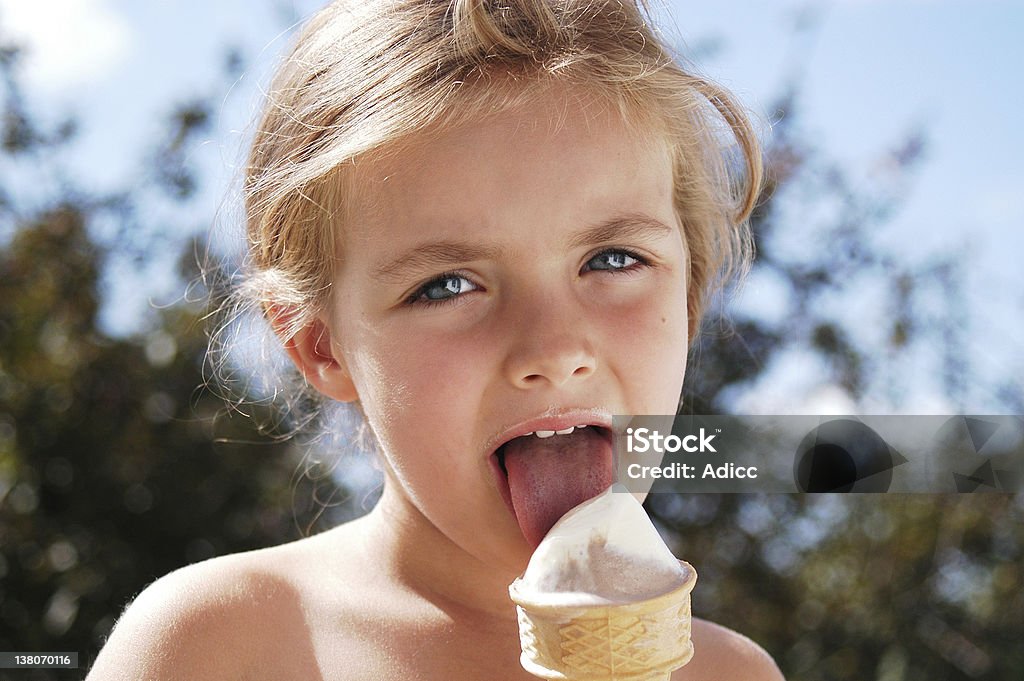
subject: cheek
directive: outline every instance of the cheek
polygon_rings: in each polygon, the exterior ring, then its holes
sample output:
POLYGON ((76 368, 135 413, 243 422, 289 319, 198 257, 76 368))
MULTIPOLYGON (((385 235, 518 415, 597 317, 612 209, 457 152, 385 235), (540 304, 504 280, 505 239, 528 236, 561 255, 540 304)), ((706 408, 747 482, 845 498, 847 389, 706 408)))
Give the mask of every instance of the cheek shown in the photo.
POLYGON ((662 295, 651 296, 645 304, 629 306, 616 315, 611 340, 615 347, 615 356, 623 360, 619 371, 625 384, 630 386, 630 408, 637 414, 672 414, 677 410, 685 372, 688 350, 687 316, 685 291, 681 287, 662 290, 662 295))
POLYGON ((441 450, 432 454, 435 464, 450 452, 459 451, 464 432, 455 425, 469 422, 470 416, 475 413, 476 398, 472 389, 474 376, 479 380, 483 360, 479 355, 484 344, 457 341, 449 335, 425 333, 421 329, 411 334, 408 329, 392 329, 384 326, 378 331, 360 339, 359 346, 365 350, 356 355, 353 375, 364 410, 381 444, 391 457, 412 451, 415 455, 427 442, 441 450))

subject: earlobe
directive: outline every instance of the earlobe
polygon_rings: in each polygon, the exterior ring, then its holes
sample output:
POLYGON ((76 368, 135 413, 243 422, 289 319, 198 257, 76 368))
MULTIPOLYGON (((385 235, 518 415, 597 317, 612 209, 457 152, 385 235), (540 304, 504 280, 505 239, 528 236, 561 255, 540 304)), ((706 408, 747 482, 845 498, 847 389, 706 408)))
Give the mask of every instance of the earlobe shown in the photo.
POLYGON ((307 382, 324 395, 338 401, 349 402, 357 400, 358 396, 344 360, 333 346, 330 328, 321 320, 316 319, 285 340, 284 345, 288 354, 307 382))

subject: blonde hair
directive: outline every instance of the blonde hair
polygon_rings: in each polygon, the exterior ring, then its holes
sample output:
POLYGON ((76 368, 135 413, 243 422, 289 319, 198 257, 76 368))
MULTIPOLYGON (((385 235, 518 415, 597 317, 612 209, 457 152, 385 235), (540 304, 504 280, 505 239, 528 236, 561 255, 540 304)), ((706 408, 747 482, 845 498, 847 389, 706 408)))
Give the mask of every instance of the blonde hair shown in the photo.
POLYGON ((646 4, 628 0, 337 0, 319 12, 305 27, 270 87, 266 108, 255 134, 244 183, 249 259, 241 295, 269 310, 290 311, 277 331, 288 338, 325 309, 337 265, 337 235, 349 218, 345 196, 352 189, 353 165, 363 154, 397 149, 406 140, 434 126, 449 125, 497 113, 526 100, 539 84, 579 86, 618 106, 626 120, 651 125, 667 137, 674 156, 675 203, 689 253, 688 313, 692 340, 709 299, 732 274, 745 270, 752 255, 747 221, 759 193, 762 172, 759 143, 745 113, 728 92, 679 66, 648 20, 646 4))

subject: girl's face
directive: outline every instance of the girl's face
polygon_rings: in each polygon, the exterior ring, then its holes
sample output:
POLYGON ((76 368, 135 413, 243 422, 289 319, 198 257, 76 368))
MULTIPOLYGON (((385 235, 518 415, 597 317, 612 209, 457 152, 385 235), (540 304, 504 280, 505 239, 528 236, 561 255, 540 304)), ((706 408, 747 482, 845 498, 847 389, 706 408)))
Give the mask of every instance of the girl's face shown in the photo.
MULTIPOLYGON (((509 486, 495 449, 517 435, 581 424, 610 426, 613 414, 672 414, 678 405, 687 354, 686 251, 674 210, 670 155, 664 144, 637 140, 613 114, 586 109, 573 95, 550 93, 522 109, 429 136, 402 153, 358 165, 360 190, 342 239, 340 265, 324 330, 335 370, 324 372, 322 390, 343 398, 355 392, 380 443, 389 481, 414 517, 427 522, 472 556, 517 572, 532 552, 509 505, 509 486)), ((585 466, 609 469, 611 458, 601 455, 585 466)), ((559 480, 538 493, 557 496, 559 480)))

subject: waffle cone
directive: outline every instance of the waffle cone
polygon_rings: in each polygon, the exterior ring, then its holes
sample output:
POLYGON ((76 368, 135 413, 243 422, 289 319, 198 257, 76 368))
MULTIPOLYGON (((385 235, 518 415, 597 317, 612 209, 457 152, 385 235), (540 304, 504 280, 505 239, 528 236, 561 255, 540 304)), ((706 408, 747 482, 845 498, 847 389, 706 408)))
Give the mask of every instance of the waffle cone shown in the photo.
POLYGON ((626 604, 570 606, 545 603, 523 590, 519 579, 508 588, 517 608, 522 652, 521 664, 530 673, 543 679, 601 681, 668 681, 672 671, 686 664, 692 657, 690 595, 696 580, 696 573, 689 564, 679 561, 687 571, 687 579, 679 588, 650 599, 626 604))

